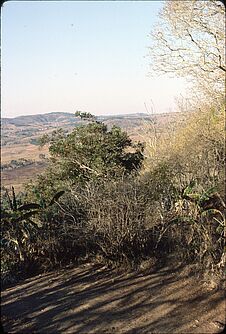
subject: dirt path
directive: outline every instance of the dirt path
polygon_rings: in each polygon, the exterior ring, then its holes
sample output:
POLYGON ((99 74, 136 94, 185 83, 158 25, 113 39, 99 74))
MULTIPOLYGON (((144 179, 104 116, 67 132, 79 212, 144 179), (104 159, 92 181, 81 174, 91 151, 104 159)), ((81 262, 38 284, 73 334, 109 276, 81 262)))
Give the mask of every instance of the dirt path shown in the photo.
POLYGON ((223 292, 214 290, 204 291, 198 279, 193 276, 186 274, 186 270, 173 272, 168 268, 163 268, 156 272, 144 274, 140 273, 120 274, 103 267, 91 264, 84 264, 79 267, 37 276, 2 292, 2 321, 6 331, 14 333, 114 333, 221 333, 225 320, 225 306, 223 292))

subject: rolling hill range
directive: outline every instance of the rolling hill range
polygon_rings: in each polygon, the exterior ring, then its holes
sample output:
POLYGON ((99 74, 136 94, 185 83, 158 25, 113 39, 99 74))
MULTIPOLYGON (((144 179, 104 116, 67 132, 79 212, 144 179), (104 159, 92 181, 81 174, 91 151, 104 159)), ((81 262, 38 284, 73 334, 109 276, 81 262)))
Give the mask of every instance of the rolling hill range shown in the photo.
MULTIPOLYGON (((58 128, 62 128, 67 133, 71 132, 75 126, 78 126, 87 122, 77 117, 72 113, 64 112, 52 112, 52 113, 32 115, 20 116, 13 118, 2 118, 1 123, 1 169, 2 171, 1 176, 3 186, 15 185, 20 188, 26 182, 44 169, 47 163, 48 151, 47 147, 40 149, 39 144, 39 139, 43 134, 50 133, 58 128)), ((152 131, 161 133, 169 131, 181 122, 183 123, 187 116, 187 114, 175 112, 174 113, 150 114, 141 113, 121 115, 98 116, 96 121, 103 121, 110 129, 114 124, 127 131, 131 138, 136 141, 144 141, 145 136, 152 131)))
MULTIPOLYGON (((1 142, 2 147, 18 144, 27 143, 33 145, 37 144, 36 140, 44 134, 52 131, 58 128, 63 128, 67 132, 71 131, 74 127, 84 123, 79 117, 75 117, 74 113, 62 112, 52 112, 52 113, 32 115, 20 116, 13 118, 1 118, 2 144, 1 142)), ((158 131, 163 131, 164 129, 172 126, 179 121, 183 121, 186 116, 186 114, 175 112, 174 113, 150 114, 141 113, 121 115, 99 116, 97 117, 97 121, 102 121, 110 127, 113 125, 119 126, 130 133, 139 133, 138 128, 142 127, 147 123, 153 123, 158 131)))

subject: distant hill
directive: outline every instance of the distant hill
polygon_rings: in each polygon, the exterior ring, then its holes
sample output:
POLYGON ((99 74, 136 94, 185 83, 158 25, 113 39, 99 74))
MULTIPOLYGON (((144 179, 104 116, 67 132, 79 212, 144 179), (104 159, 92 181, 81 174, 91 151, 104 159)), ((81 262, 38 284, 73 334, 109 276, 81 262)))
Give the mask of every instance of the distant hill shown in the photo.
POLYGON ((13 118, 2 118, 2 124, 6 125, 13 124, 11 125, 22 126, 26 126, 31 124, 35 124, 38 125, 55 122, 61 122, 65 121, 76 122, 77 118, 72 113, 62 112, 53 112, 49 113, 43 114, 30 115, 20 116, 13 118))
MULTIPOLYGON (((81 121, 79 117, 74 117, 76 116, 72 113, 66 112, 50 112, 52 113, 40 114, 32 115, 18 116, 14 118, 2 118, 2 124, 4 125, 8 125, 10 124, 18 126, 28 126, 32 124, 36 124, 36 125, 40 124, 55 123, 70 123, 68 122, 74 123, 79 122, 81 121)), ((101 116, 97 116, 97 120, 101 121, 105 121, 115 119, 131 119, 129 118, 135 119, 139 119, 145 117, 145 118, 150 117, 148 114, 142 113, 136 113, 134 114, 113 115, 101 116)))
MULTIPOLYGON (((10 124, 18 126, 29 126, 33 124, 39 125, 37 124, 58 123, 67 122, 65 123, 73 122, 71 123, 81 122, 80 117, 75 117, 74 113, 64 112, 49 112, 51 113, 41 114, 29 115, 19 116, 12 118, 1 118, 2 125, 8 125, 10 124)), ((170 113, 161 113, 157 114, 137 113, 126 114, 106 115, 102 115, 96 117, 98 121, 120 120, 137 119, 148 119, 152 120, 159 119, 172 119, 183 114, 175 111, 170 113)))
MULTIPOLYGON (((58 128, 62 128, 67 133, 72 131, 74 127, 85 123, 79 117, 75 117, 74 113, 62 112, 50 112, 52 113, 34 115, 20 116, 13 118, 2 118, 1 123, 1 161, 4 167, 1 174, 2 185, 8 187, 15 185, 17 190, 23 189, 23 184, 27 182, 45 169, 49 157, 48 147, 43 147, 40 151, 39 143, 39 139, 43 134, 50 133, 58 128), (29 165, 20 166, 23 161, 28 161, 29 165)), ((175 113, 154 114, 150 115, 149 114, 141 113, 118 115, 108 115, 98 116, 97 120, 105 123, 110 128, 114 125, 120 126, 124 130, 125 130, 134 141, 143 141, 154 131, 161 135, 164 131, 170 131, 179 123, 183 122, 188 114, 175 113)))
MULTIPOLYGON (((78 117, 75 117, 74 113, 64 112, 50 112, 52 113, 21 116, 13 118, 2 118, 1 122, 2 128, 2 146, 28 143, 33 145, 37 145, 37 139, 45 133, 49 133, 57 128, 63 128, 65 132, 69 132, 76 126, 85 122, 78 117)), ((117 115, 109 115, 97 116, 97 120, 106 123, 110 128, 114 125, 120 126, 130 134, 138 133, 140 128, 144 125, 144 123, 150 122, 155 125, 158 131, 163 131, 166 127, 184 119, 185 115, 181 113, 176 112, 172 113, 150 114, 140 113, 117 115)))

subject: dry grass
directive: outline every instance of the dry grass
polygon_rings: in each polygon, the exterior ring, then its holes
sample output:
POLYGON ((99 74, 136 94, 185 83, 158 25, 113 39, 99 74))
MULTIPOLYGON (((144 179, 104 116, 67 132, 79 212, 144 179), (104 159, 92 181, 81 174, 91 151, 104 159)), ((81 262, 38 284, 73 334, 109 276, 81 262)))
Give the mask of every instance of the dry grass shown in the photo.
POLYGON ((13 185, 16 191, 16 192, 24 190, 23 189, 24 185, 32 179, 34 179, 38 174, 42 173, 45 169, 46 168, 42 165, 38 166, 26 166, 19 168, 11 170, 1 172, 1 185, 7 188, 11 188, 13 185))
MULTIPOLYGON (((18 168, 11 170, 5 170, 1 172, 1 185, 8 188, 14 186, 16 191, 22 191, 24 184, 28 182, 31 179, 35 179, 36 175, 41 173, 44 171, 45 167, 41 165, 39 166, 33 165, 35 166, 26 166, 18 168)), ((48 147, 44 147, 40 149, 38 146, 30 144, 21 144, 15 145, 3 146, 1 149, 1 163, 6 164, 11 162, 11 160, 18 160, 23 158, 36 161, 40 161, 39 154, 45 154, 46 157, 48 157, 48 147)))
POLYGON ((21 158, 24 158, 34 160, 40 160, 39 155, 39 154, 44 153, 42 154, 48 155, 48 147, 43 147, 41 150, 38 146, 30 144, 17 144, 19 145, 15 145, 3 146, 1 149, 1 160, 2 164, 8 163, 12 160, 17 160, 21 158))

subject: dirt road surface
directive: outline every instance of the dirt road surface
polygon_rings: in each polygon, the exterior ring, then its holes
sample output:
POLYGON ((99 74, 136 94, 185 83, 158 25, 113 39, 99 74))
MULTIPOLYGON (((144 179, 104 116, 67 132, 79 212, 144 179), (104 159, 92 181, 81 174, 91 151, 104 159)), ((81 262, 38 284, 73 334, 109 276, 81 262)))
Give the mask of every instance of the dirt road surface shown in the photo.
POLYGON ((204 288, 199 279, 185 270, 172 270, 172 268, 166 267, 154 272, 119 273, 100 265, 84 264, 78 267, 70 268, 40 275, 26 280, 15 286, 2 291, 2 322, 5 330, 11 333, 38 333, 42 334, 57 333, 126 333, 131 334, 152 333, 221 333, 225 322, 225 305, 224 294, 222 290, 204 288))

